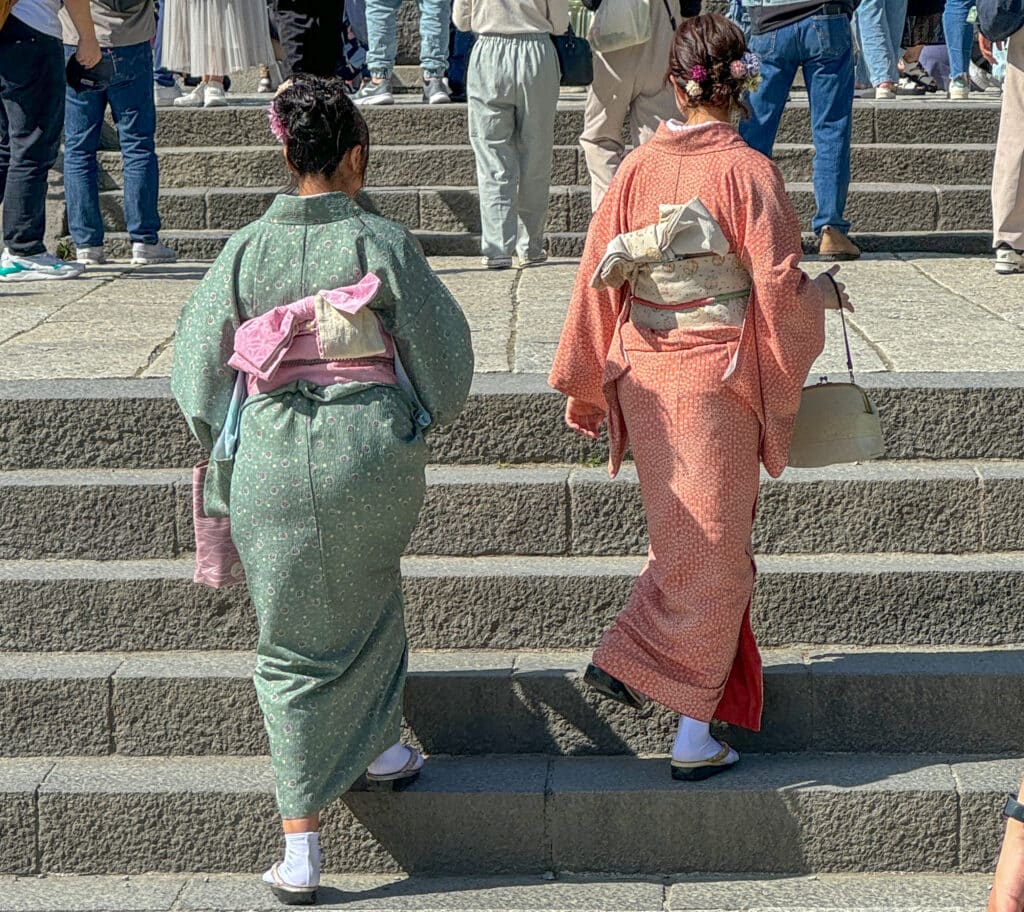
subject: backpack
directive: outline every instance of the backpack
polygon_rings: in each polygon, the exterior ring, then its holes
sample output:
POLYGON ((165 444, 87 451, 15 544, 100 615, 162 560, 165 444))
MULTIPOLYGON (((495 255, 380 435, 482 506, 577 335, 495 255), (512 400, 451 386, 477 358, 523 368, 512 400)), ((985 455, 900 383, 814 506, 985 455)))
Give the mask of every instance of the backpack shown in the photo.
POLYGON ((124 14, 132 12, 145 4, 148 0, 92 0, 98 5, 115 12, 124 14))
POLYGON ((1012 35, 1024 28, 1024 0, 977 0, 978 23, 982 33, 989 39, 994 42, 1004 41, 1012 35))

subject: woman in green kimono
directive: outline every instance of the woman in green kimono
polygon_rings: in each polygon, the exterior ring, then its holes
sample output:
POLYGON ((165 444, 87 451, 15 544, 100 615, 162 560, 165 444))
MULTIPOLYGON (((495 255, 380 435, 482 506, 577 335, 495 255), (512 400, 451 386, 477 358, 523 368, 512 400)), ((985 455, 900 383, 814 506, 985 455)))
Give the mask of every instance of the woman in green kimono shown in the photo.
POLYGON ((225 426, 235 384, 234 364, 251 365, 234 460, 212 461, 203 491, 206 516, 230 516, 231 535, 241 559, 260 626, 255 683, 268 734, 286 843, 285 857, 263 876, 281 900, 293 904, 314 902, 320 872, 319 811, 366 773, 370 782, 398 783, 416 776, 424 758, 399 742, 407 648, 399 563, 417 520, 425 491, 423 427, 453 421, 467 397, 474 366, 466 317, 402 226, 363 211, 352 198, 362 187, 368 156, 368 129, 338 80, 301 75, 273 99, 269 120, 297 182, 298 196, 278 195, 265 215, 233 236, 179 317, 171 388, 194 434, 209 452, 225 426), (352 343, 352 285, 368 299, 377 338, 347 359, 331 348, 352 343), (349 316, 327 332, 326 323, 337 318, 324 299, 349 316))

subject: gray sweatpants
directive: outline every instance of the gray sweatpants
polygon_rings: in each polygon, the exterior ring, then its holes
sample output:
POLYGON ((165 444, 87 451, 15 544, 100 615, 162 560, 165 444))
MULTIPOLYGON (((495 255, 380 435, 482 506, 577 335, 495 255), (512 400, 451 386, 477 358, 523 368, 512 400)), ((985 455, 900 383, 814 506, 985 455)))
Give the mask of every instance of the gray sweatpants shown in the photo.
POLYGON ((1007 70, 1003 89, 1002 112, 995 158, 992 192, 995 246, 1006 243, 1016 250, 1024 250, 1024 28, 1009 37, 1007 70))
POLYGON ((494 35, 482 34, 473 48, 467 80, 470 141, 475 155, 482 227, 482 251, 485 257, 507 257, 517 253, 521 259, 535 258, 542 253, 552 171, 555 117, 560 79, 557 56, 549 34, 494 35))

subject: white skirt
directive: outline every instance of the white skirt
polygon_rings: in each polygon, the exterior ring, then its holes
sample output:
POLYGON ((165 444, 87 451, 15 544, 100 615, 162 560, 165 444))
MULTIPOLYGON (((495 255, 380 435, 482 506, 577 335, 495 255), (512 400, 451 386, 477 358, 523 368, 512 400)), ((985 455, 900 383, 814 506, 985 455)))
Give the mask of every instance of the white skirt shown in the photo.
POLYGON ((162 65, 168 70, 196 75, 223 75, 261 65, 272 65, 275 60, 269 29, 266 0, 165 0, 162 42, 162 65))

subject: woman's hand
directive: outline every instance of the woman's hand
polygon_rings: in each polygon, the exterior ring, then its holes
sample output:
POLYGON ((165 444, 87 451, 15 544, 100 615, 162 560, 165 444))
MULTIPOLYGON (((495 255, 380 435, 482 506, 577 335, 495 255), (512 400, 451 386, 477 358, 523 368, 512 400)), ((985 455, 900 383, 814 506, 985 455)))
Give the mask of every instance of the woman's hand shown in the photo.
POLYGON ((80 41, 75 55, 81 65, 86 68, 90 68, 96 66, 102 58, 102 51, 95 37, 85 36, 80 41))
POLYGON ((847 292, 845 284, 835 278, 841 268, 838 264, 833 266, 826 272, 816 277, 813 281, 822 289, 825 299, 825 309, 832 310, 842 309, 852 313, 854 309, 847 292))
POLYGON ((601 427, 605 420, 605 410, 569 396, 567 403, 565 418, 567 425, 575 431, 587 437, 594 439, 599 437, 601 427))
POLYGON ((979 47, 982 55, 987 62, 992 65, 995 65, 995 58, 993 52, 993 42, 987 38, 983 34, 979 32, 979 47))

